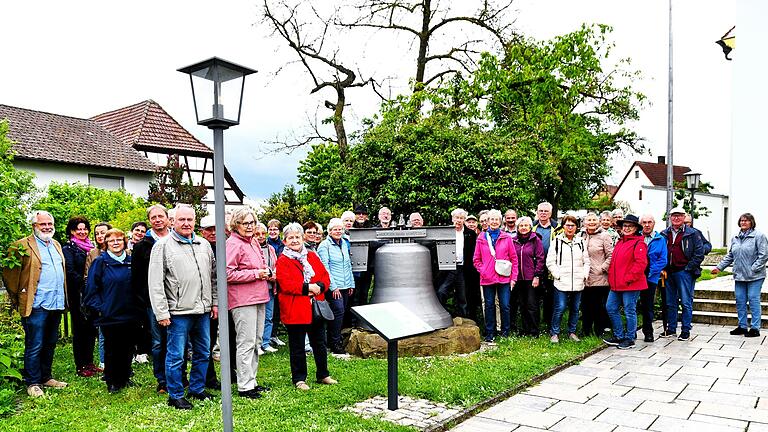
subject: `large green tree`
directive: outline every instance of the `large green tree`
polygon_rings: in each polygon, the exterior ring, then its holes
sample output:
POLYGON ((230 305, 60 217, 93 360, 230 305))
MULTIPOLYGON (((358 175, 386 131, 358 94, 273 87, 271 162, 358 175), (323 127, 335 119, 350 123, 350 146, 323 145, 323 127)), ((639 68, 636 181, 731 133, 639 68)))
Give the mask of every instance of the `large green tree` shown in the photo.
POLYGON ((622 60, 606 70, 611 46, 606 37, 611 28, 604 26, 584 26, 579 30, 544 42, 520 39, 508 47, 504 59, 485 54, 473 74, 465 79, 457 74, 452 81, 383 103, 380 114, 369 120, 359 142, 351 149, 347 168, 335 163, 333 147, 316 146, 300 167, 300 181, 309 195, 339 206, 361 201, 373 208, 387 204, 396 213, 423 212, 430 223, 447 223, 450 209, 459 206, 472 211, 491 207, 500 208, 533 209, 539 200, 548 200, 557 208, 577 208, 587 206, 609 171, 608 158, 622 150, 643 151, 641 140, 629 127, 645 98, 631 86, 638 73, 626 70, 629 60, 622 60))
POLYGON ((7 137, 8 127, 8 121, 0 118, 0 268, 13 267, 20 264, 18 254, 8 254, 8 248, 12 242, 28 235, 31 229, 27 219, 27 215, 36 189, 33 183, 34 174, 27 171, 17 170, 13 165, 14 153, 12 149, 13 142, 7 137))
POLYGON ((488 100, 487 111, 498 132, 514 137, 516 158, 524 158, 530 170, 536 173, 530 186, 539 197, 563 208, 575 208, 587 205, 610 173, 609 158, 621 150, 644 151, 641 138, 630 128, 631 122, 639 118, 638 111, 645 101, 645 96, 631 87, 639 72, 630 70, 630 59, 621 59, 614 63, 610 54, 613 44, 606 39, 612 28, 603 25, 583 26, 577 31, 545 41, 519 40, 508 46, 506 55, 502 60, 486 55, 475 74, 473 83, 478 93, 488 100))

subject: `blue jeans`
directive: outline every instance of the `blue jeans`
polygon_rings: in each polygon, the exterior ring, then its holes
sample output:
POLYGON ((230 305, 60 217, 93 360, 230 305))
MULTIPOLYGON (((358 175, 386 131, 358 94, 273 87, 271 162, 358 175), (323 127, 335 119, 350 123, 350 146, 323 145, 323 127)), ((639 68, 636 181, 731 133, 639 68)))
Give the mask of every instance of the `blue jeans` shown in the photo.
POLYGON ((204 314, 182 315, 171 315, 171 323, 167 328, 167 349, 165 367, 165 374, 167 382, 167 388, 170 398, 178 399, 184 396, 184 387, 182 381, 184 356, 187 342, 191 341, 193 354, 189 382, 189 393, 201 393, 205 388, 205 381, 210 353, 209 313, 204 314))
POLYGON ((331 352, 338 353, 343 351, 341 332, 345 313, 349 303, 349 289, 340 289, 338 290, 341 294, 341 298, 337 299, 334 299, 332 293, 327 293, 326 298, 334 315, 334 320, 327 323, 327 345, 331 352))
POLYGON ((485 336, 486 340, 493 339, 496 327, 495 299, 498 294, 501 320, 501 336, 505 337, 509 336, 510 330, 510 283, 505 284, 500 284, 486 285, 482 286, 484 299, 485 323, 485 336))
POLYGON ((761 303, 760 305, 761 288, 765 279, 754 280, 756 281, 735 281, 735 295, 738 320, 738 327, 748 329, 747 320, 747 303, 749 303, 749 308, 751 315, 751 323, 750 327, 754 329, 759 330, 761 326, 761 303))
POLYGON ((569 309, 568 330, 569 334, 576 332, 578 322, 581 296, 582 292, 580 291, 565 292, 555 288, 554 292, 552 320, 550 330, 550 335, 559 335, 562 316, 568 306, 569 309))
POLYGON ((275 297, 271 288, 268 290, 270 299, 265 306, 265 316, 264 331, 262 337, 262 343, 261 348, 265 349, 269 347, 273 329, 273 314, 275 301, 275 297))
POLYGON ((667 312, 667 330, 671 332, 676 332, 677 323, 678 299, 682 307, 681 322, 681 330, 684 332, 690 332, 691 328, 693 305, 693 297, 695 280, 692 274, 684 270, 668 274, 666 289, 667 312))
POLYGON ((637 318, 636 306, 639 296, 642 291, 615 291, 611 290, 608 295, 606 305, 606 309, 612 325, 612 329, 614 337, 622 340, 627 339, 632 340, 636 340, 637 318), (620 308, 623 306, 626 319, 626 330, 621 318, 620 308))
POLYGON ((48 310, 40 308, 33 308, 31 314, 27 317, 22 317, 21 321, 25 334, 24 364, 23 377, 27 385, 41 384, 52 378, 52 366, 55 348, 58 338, 58 329, 63 310, 48 310))
POLYGON ((152 342, 151 349, 153 360, 153 373, 159 385, 165 386, 166 384, 165 368, 166 352, 166 344, 167 332, 166 328, 159 325, 153 312, 152 308, 148 308, 147 311, 149 319, 152 342))

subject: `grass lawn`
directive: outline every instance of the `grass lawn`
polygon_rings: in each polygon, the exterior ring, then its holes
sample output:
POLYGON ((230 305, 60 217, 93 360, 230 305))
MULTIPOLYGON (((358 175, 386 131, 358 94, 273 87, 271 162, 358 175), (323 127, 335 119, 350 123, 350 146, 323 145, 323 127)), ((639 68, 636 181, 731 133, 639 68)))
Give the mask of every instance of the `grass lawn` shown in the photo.
MULTIPOLYGON (((104 383, 96 378, 79 378, 74 373, 71 344, 57 346, 54 364, 54 376, 70 383, 66 389, 46 391, 46 397, 33 400, 20 391, 20 405, 16 414, 0 419, 0 431, 212 431, 221 429, 219 391, 214 401, 194 402, 195 408, 190 411, 179 411, 166 406, 166 396, 157 395, 150 364, 134 365, 138 387, 126 389, 116 395, 108 394, 104 383)), ((386 395, 386 359, 361 359, 341 360, 329 357, 329 368, 333 377, 340 381, 337 386, 320 386, 308 380, 312 389, 307 392, 296 391, 291 384, 287 347, 282 347, 278 353, 261 356, 258 382, 273 389, 262 398, 254 401, 233 396, 235 430, 244 431, 405 431, 414 429, 395 425, 379 419, 366 420, 341 409, 376 395, 386 395)), ((602 342, 593 336, 577 343, 566 340, 557 345, 550 345, 548 337, 543 336, 537 339, 513 338, 500 340, 496 350, 471 355, 420 359, 400 358, 400 394, 468 407, 511 388, 599 346, 602 342)), ((314 363, 308 358, 310 378, 314 375, 314 363)))
POLYGON ((699 281, 703 281, 710 280, 715 278, 730 275, 733 273, 724 270, 715 275, 712 275, 711 270, 707 269, 702 269, 702 273, 698 279, 696 280, 699 281))

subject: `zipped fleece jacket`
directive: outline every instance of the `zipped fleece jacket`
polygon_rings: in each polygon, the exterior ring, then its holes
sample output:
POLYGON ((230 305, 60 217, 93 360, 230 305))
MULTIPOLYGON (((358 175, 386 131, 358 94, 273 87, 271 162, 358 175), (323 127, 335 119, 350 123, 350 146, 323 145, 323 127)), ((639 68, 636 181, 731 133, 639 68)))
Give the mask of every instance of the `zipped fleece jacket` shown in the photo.
POLYGON ((140 322, 145 315, 138 297, 131 287, 131 256, 127 256, 122 263, 111 257, 107 253, 103 253, 92 262, 82 301, 83 305, 97 312, 94 322, 95 326, 104 326, 132 322, 140 322))
POLYGON ((349 242, 346 238, 342 238, 340 244, 337 245, 330 235, 320 243, 317 249, 317 253, 330 275, 330 290, 333 291, 339 289, 347 289, 355 287, 349 250, 350 247, 349 242))
POLYGON ((616 244, 613 253, 608 275, 609 284, 612 291, 640 291, 648 288, 647 282, 645 276, 645 270, 648 264, 647 248, 642 235, 623 235, 616 244))
POLYGON ((668 254, 666 239, 657 232, 653 232, 652 238, 648 245, 648 266, 646 270, 647 278, 646 276, 647 281, 654 284, 658 284, 662 270, 666 267, 668 254))
POLYGON ((545 276, 545 256, 542 241, 538 232, 530 231, 527 241, 523 241, 519 234, 513 238, 518 264, 518 281, 532 281, 534 277, 539 277, 543 279, 545 276))
POLYGON ((266 262, 262 249, 255 238, 247 238, 240 235, 236 232, 232 232, 230 236, 226 241, 226 264, 228 303, 229 310, 239 307, 267 303, 269 299, 269 285, 266 280, 260 279, 259 272, 263 269, 267 269, 266 262))
POLYGON ((209 313, 217 298, 215 288, 215 263, 211 246, 208 241, 197 236, 189 243, 182 240, 172 231, 171 234, 157 241, 152 248, 148 273, 149 296, 154 314, 157 321, 169 319, 171 315, 185 315, 209 313))
POLYGON ((557 289, 564 292, 582 291, 590 271, 590 260, 587 246, 583 238, 576 236, 571 240, 568 240, 564 233, 558 235, 553 239, 548 252, 546 261, 547 267, 553 277, 554 284, 557 289))
POLYGON ((491 255, 487 238, 487 233, 483 232, 478 235, 473 257, 473 263, 480 275, 480 286, 486 286, 496 284, 506 284, 517 280, 518 272, 518 265, 517 256, 511 235, 501 230, 499 236, 495 244, 495 254, 497 259, 510 261, 512 265, 512 270, 510 276, 503 276, 498 274, 495 270, 495 258, 491 255))
POLYGON ((768 241, 761 231, 751 230, 745 233, 740 233, 733 238, 727 254, 716 267, 721 270, 733 264, 734 281, 753 281, 766 278, 766 261, 768 261, 768 241))

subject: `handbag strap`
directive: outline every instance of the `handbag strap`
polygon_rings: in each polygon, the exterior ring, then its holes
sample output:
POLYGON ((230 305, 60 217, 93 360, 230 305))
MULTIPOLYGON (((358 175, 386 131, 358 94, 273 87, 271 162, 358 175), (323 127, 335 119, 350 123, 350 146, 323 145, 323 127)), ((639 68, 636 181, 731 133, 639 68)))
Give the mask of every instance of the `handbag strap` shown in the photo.
POLYGON ((491 255, 494 259, 495 260, 496 258, 495 249, 493 245, 492 240, 489 233, 486 230, 486 233, 485 233, 488 245, 491 255))

